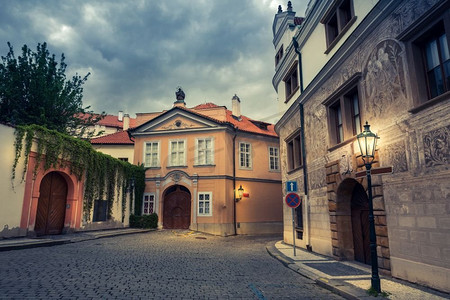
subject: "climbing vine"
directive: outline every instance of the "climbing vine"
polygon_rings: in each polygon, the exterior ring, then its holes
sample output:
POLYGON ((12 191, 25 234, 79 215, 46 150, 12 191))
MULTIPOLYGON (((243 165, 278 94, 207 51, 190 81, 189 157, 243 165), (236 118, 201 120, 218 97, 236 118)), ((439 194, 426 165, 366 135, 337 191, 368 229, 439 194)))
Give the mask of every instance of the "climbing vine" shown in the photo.
POLYGON ((122 221, 124 220, 126 205, 127 193, 131 199, 141 199, 145 188, 145 171, 143 166, 137 166, 117 159, 97 151, 86 141, 76 138, 36 125, 17 126, 15 133, 15 157, 12 172, 12 180, 16 179, 16 171, 20 158, 23 153, 24 161, 24 168, 22 172, 22 181, 24 180, 29 160, 29 156, 32 151, 33 142, 35 142, 36 162, 33 172, 33 177, 37 175, 39 166, 42 161, 45 170, 52 168, 66 168, 80 180, 84 180, 84 215, 89 218, 95 199, 105 199, 109 202, 110 214, 115 194, 121 195, 122 221))

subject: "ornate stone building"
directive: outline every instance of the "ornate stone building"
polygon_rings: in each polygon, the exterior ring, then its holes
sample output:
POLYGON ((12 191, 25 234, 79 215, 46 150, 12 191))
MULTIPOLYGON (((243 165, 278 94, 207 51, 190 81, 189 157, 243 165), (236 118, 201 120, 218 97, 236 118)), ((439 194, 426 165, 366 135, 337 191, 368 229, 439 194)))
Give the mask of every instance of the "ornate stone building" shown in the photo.
MULTIPOLYGON (((392 174, 372 175, 379 269, 384 273, 450 292, 450 204, 449 200, 450 174, 450 54, 450 1, 426 0, 393 1, 311 0, 303 18, 297 17, 289 0, 286 12, 279 8, 273 23, 273 41, 276 51, 273 84, 278 93, 280 112, 284 113, 275 128, 280 137, 280 145, 283 187, 287 181, 296 181, 304 201, 296 211, 296 244, 314 251, 340 259, 370 263, 370 253, 368 245, 368 213, 367 184, 365 177, 357 178, 356 173, 364 169, 356 140, 364 122, 369 121, 372 130, 380 136, 374 167, 393 167, 392 174)), ((292 244, 291 208, 284 207, 284 240, 292 244)))

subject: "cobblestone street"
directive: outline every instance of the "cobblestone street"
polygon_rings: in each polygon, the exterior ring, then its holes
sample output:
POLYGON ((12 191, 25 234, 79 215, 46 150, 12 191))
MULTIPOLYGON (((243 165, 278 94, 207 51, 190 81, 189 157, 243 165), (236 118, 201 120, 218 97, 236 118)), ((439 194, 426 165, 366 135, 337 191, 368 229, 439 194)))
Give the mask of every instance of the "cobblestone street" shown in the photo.
POLYGON ((140 234, 114 237, 57 246, 0 252, 0 297, 8 299, 41 298, 71 298, 90 299, 105 298, 134 299, 138 298, 151 299, 339 299, 336 295, 318 286, 312 281, 290 270, 268 254, 265 248, 266 243, 277 239, 266 237, 252 237, 240 236, 227 238, 191 233, 187 231, 170 231, 166 230, 140 234))

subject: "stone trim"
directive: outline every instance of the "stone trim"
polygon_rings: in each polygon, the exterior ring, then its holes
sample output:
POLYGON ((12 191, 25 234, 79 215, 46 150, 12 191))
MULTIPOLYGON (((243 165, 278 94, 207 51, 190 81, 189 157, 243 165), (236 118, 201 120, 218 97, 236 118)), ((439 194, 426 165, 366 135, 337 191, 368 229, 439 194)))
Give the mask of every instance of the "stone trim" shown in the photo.
MULTIPOLYGON (((348 222, 351 215, 343 208, 343 204, 350 205, 351 197, 341 202, 338 201, 338 189, 344 180, 351 179, 360 184, 361 184, 367 192, 367 178, 355 179, 355 173, 365 169, 362 157, 358 154, 352 156, 353 164, 357 167, 351 174, 342 175, 339 170, 340 160, 330 162, 325 165, 326 173, 327 194, 330 220, 330 225, 332 244, 332 253, 335 258, 339 260, 354 260, 353 241, 351 227, 348 222)), ((380 272, 390 275, 391 268, 388 232, 382 182, 381 181, 381 176, 372 176, 372 183, 373 201, 375 224, 375 228, 377 239, 377 253, 380 272)), ((373 167, 379 167, 378 151, 377 150, 373 167)))

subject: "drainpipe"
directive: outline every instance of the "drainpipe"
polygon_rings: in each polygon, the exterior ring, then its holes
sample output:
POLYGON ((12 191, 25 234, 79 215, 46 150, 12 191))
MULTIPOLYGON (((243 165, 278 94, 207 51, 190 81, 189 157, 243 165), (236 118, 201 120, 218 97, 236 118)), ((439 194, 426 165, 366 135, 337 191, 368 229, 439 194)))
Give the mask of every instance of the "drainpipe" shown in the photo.
MULTIPOLYGON (((304 108, 302 103, 299 103, 300 123, 301 146, 302 156, 303 173, 304 181, 305 206, 305 217, 307 241, 307 249, 311 250, 312 248, 310 244, 310 223, 309 212, 308 189, 308 179, 306 159, 305 133, 304 126, 304 108)), ((303 82, 302 57, 297 40, 293 36, 292 40, 295 51, 298 55, 299 78, 300 80, 300 92, 303 93, 304 89, 303 82)))
POLYGON ((236 209, 236 155, 235 150, 236 152, 235 142, 237 134, 236 129, 233 137, 233 221, 234 235, 237 235, 237 228, 236 209))

